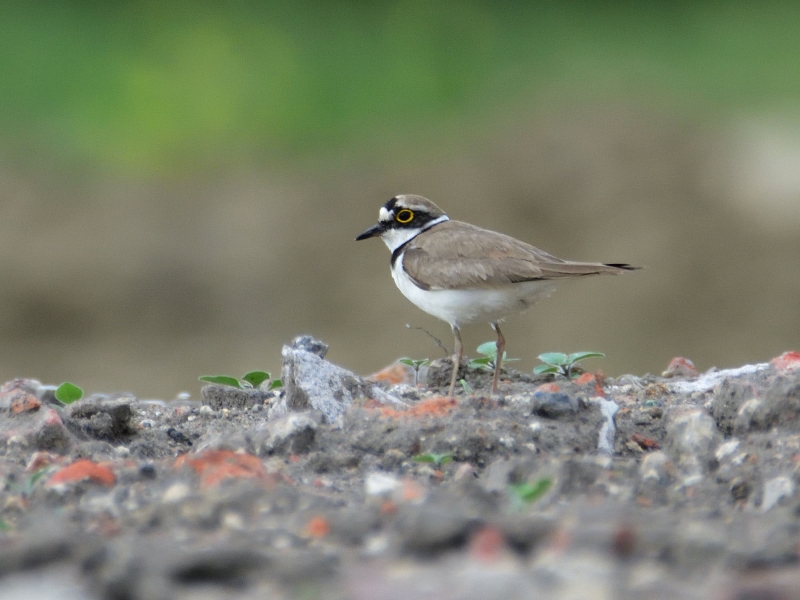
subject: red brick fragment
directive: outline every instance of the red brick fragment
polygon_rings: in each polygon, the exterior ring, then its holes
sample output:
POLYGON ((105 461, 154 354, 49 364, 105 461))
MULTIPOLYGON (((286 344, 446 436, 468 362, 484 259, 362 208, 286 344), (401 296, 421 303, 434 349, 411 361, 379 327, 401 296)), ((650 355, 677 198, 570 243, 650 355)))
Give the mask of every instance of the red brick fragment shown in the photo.
POLYGON ((575 380, 575 383, 582 386, 586 385, 587 386, 591 385, 594 389, 594 393, 600 396, 605 396, 605 393, 601 386, 599 381, 595 375, 596 374, 588 373, 584 373, 575 380))
POLYGON ((261 461, 257 456, 225 450, 210 450, 194 455, 185 454, 178 457, 174 464, 175 469, 186 465, 190 466, 200 477, 200 483, 204 488, 218 485, 222 480, 239 478, 256 479, 270 484, 274 483, 274 479, 266 470, 261 461))
POLYGON ((396 418, 401 417, 409 417, 414 418, 431 416, 434 417, 442 417, 447 415, 458 404, 455 399, 447 397, 438 397, 425 400, 407 409, 397 409, 382 406, 379 410, 382 417, 396 418))
POLYGON ((402 384, 413 385, 414 381, 414 371, 410 366, 396 362, 371 375, 367 379, 370 381, 392 385, 402 384))
POLYGON ((635 530, 631 525, 623 524, 618 527, 614 534, 612 545, 615 555, 619 558, 625 560, 632 557, 636 548, 637 536, 635 530))
POLYGON ((642 449, 646 450, 659 449, 660 445, 658 441, 637 433, 632 435, 631 440, 640 446, 642 449))
POLYGON ((36 396, 22 390, 15 390, 10 393, 10 409, 12 413, 19 414, 19 413, 36 411, 41 407, 41 403, 36 396))
POLYGON ((402 501, 414 504, 423 501, 426 495, 426 489, 421 484, 414 480, 406 477, 402 482, 401 492, 400 497, 402 501))
POLYGON ((694 364, 690 359, 682 357, 675 357, 670 362, 666 370, 662 374, 663 377, 696 377, 698 372, 694 364))
POLYGON ((538 386, 534 392, 539 392, 554 393, 561 391, 560 385, 550 382, 552 383, 546 383, 538 386))
POLYGON ((788 351, 770 361, 770 363, 777 369, 782 370, 786 370, 800 368, 800 352, 794 351, 788 351))
POLYGON ((304 529, 304 532, 306 536, 319 539, 329 535, 331 528, 328 519, 322 516, 314 516, 309 520, 304 529))
POLYGON ((114 485, 115 481, 115 477, 112 471, 107 466, 103 466, 86 459, 80 459, 55 473, 46 483, 49 487, 71 483, 76 483, 87 480, 96 483, 109 486, 114 485))
POLYGON ((469 553, 470 557, 480 562, 487 563, 495 562, 503 557, 507 549, 505 537, 501 530, 495 526, 488 525, 481 528, 472 536, 469 542, 469 553))

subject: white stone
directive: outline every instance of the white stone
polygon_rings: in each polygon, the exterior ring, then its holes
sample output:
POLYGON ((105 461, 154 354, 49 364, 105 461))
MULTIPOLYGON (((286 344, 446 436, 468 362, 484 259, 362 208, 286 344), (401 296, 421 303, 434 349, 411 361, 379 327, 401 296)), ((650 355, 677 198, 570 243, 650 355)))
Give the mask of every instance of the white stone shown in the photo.
POLYGON ((741 442, 737 439, 733 439, 720 445, 716 451, 715 456, 718 461, 721 461, 728 456, 734 453, 738 448, 741 442))
POLYGON ((365 478, 365 491, 367 495, 374 496, 384 496, 389 495, 401 487, 401 483, 399 479, 393 475, 381 472, 372 472, 365 478))
POLYGON ((795 488, 794 484, 790 478, 785 476, 778 476, 765 483, 763 498, 761 508, 762 512, 767 512, 781 501, 784 497, 790 497, 794 494, 795 488))

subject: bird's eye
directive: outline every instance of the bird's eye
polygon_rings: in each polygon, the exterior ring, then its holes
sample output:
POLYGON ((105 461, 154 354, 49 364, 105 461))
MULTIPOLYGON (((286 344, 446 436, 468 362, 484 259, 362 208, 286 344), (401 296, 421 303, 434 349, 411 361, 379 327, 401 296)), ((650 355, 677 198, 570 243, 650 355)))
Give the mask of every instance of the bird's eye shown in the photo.
POLYGON ((395 218, 398 223, 404 224, 408 223, 412 221, 414 217, 413 211, 406 209, 401 209, 397 214, 395 218))

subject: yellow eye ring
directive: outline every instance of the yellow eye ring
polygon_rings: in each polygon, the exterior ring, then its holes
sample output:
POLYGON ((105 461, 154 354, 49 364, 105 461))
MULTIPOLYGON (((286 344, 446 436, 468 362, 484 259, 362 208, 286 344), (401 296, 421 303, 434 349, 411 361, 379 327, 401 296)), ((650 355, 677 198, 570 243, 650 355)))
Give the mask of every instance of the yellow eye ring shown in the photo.
POLYGON ((414 217, 413 211, 406 209, 401 209, 397 214, 395 218, 398 223, 404 224, 408 223, 412 221, 414 217))

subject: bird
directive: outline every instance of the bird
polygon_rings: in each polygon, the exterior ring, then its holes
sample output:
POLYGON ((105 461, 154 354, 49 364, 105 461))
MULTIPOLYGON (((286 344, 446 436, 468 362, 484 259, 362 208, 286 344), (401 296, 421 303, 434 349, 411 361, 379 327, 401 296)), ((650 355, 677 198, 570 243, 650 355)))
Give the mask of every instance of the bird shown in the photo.
POLYGON ((591 263, 570 261, 558 258, 520 240, 464 222, 452 220, 433 201, 418 195, 404 194, 393 197, 380 208, 378 222, 356 237, 356 242, 379 236, 391 252, 391 274, 396 285, 404 296, 423 311, 450 324, 455 340, 452 375, 448 395, 453 397, 458 372, 463 356, 461 327, 478 323, 489 323, 497 335, 496 354, 491 391, 496 395, 505 346, 505 339, 498 325, 507 317, 527 310, 536 302, 550 295, 559 280, 598 274, 622 274, 640 268, 624 263, 591 263))

